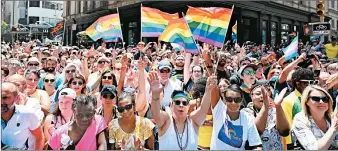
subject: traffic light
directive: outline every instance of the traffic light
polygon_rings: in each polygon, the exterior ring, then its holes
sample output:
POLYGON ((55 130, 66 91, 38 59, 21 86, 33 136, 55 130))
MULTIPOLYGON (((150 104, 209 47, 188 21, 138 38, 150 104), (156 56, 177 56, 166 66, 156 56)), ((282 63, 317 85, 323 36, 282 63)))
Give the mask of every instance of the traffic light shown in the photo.
POLYGON ((316 6, 316 13, 318 16, 323 17, 325 14, 325 1, 323 0, 317 0, 316 3, 317 1, 316 6))

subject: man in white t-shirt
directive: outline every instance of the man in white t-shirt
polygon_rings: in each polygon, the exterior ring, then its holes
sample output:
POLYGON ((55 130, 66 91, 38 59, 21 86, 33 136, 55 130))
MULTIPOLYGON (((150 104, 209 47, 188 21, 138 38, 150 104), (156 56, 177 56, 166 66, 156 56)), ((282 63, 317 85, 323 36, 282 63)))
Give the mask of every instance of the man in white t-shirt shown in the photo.
POLYGON ((1 91, 2 95, 1 104, 1 138, 2 146, 7 146, 14 147, 22 149, 27 148, 31 150, 43 150, 43 145, 44 140, 41 126, 40 125, 40 121, 38 117, 31 108, 25 106, 19 105, 14 104, 19 98, 19 94, 17 86, 15 84, 8 82, 4 82, 6 83, 2 83, 1 91), (35 138, 33 140, 29 138, 35 138))
POLYGON ((162 106, 169 106, 172 101, 171 95, 174 90, 181 90, 183 89, 183 85, 181 81, 175 78, 176 77, 171 78, 172 72, 172 66, 169 60, 165 59, 165 60, 160 61, 158 67, 158 76, 159 74, 161 84, 164 86, 164 90, 163 97, 161 103, 162 106))

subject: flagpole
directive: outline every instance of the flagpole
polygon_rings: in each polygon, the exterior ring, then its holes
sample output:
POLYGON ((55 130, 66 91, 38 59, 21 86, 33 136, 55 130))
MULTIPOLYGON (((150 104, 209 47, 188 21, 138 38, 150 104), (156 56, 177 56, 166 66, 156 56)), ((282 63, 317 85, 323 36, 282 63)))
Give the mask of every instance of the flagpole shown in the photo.
MULTIPOLYGON (((117 6, 117 11, 119 18, 118 16, 120 25, 121 32, 120 30, 121 34, 120 32, 121 36, 120 34, 122 42, 122 46, 124 49, 124 43, 123 45, 124 41, 122 31, 122 27, 121 23, 120 18, 118 7, 117 6)), ((118 39, 117 38, 117 40, 118 40, 118 39)), ((116 46, 116 45, 115 44, 115 46, 116 46)))
POLYGON ((140 12, 141 10, 141 20, 140 25, 141 29, 140 38, 140 43, 142 40, 142 6, 143 6, 141 2, 140 12))
MULTIPOLYGON (((202 53, 200 49, 199 45, 197 45, 196 40, 195 40, 190 28, 186 21, 185 16, 186 15, 182 12, 183 17, 186 25, 187 25, 192 36, 194 42, 197 48, 200 53, 201 55, 202 53)), ((203 62, 206 67, 207 67, 206 63, 204 62, 206 61, 203 62)), ((211 75, 207 69, 208 74, 211 76, 211 75)))
MULTIPOLYGON (((230 22, 232 17, 232 14, 233 14, 234 5, 232 6, 232 11, 231 11, 230 20, 229 20, 229 24, 227 29, 229 29, 230 22)), ((222 45, 221 51, 224 49, 224 42, 225 42, 226 36, 227 35, 227 31, 224 36, 225 36, 223 41, 223 45, 222 45)), ((217 62, 217 64, 219 63, 217 62)), ((228 30, 227 30, 228 31, 228 30)))
POLYGON ((66 19, 64 19, 64 28, 63 35, 61 43, 62 47, 63 45, 63 43, 65 35, 66 23, 66 19))

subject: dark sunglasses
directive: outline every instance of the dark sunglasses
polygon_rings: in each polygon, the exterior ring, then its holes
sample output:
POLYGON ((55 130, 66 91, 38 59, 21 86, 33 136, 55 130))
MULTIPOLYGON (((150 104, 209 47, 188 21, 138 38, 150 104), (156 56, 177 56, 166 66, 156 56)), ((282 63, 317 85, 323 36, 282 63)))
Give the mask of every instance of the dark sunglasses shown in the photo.
POLYGON ((183 101, 175 100, 173 101, 175 105, 180 106, 182 104, 184 106, 186 106, 190 103, 187 101, 183 101))
POLYGON ((72 82, 72 85, 77 85, 82 86, 83 84, 83 82, 72 82))
POLYGON ((116 97, 114 95, 108 94, 103 94, 102 97, 106 99, 114 99, 116 97))
POLYGON ((93 56, 89 56, 89 58, 96 58, 93 56))
POLYGON ((108 61, 98 61, 98 64, 109 63, 108 61))
POLYGON ((123 113, 126 109, 128 112, 131 108, 132 110, 133 104, 129 104, 124 107, 117 107, 118 112, 123 113))
POLYGON ((110 80, 114 77, 110 76, 103 76, 102 79, 106 80, 110 80))
POLYGON ((170 70, 161 69, 160 72, 161 73, 170 73, 170 70))
POLYGON ((64 72, 68 74, 69 73, 75 73, 76 70, 75 69, 73 70, 67 70, 64 72))
POLYGON ((39 64, 30 64, 29 62, 28 66, 39 66, 39 64))
POLYGON ((44 82, 49 83, 51 83, 55 82, 55 79, 45 79, 44 82))
POLYGON ((230 102, 240 103, 242 100, 242 98, 234 98, 230 97, 226 97, 223 99, 227 102, 232 103, 230 102))
POLYGON ((320 82, 317 80, 300 80, 300 82, 310 85, 316 85, 320 82))
POLYGON ((328 103, 329 101, 329 97, 325 96, 324 97, 314 96, 313 96, 308 97, 312 99, 310 100, 313 100, 315 102, 320 102, 321 99, 324 103, 328 103))
POLYGON ((108 57, 113 56, 109 53, 105 53, 105 56, 108 57))

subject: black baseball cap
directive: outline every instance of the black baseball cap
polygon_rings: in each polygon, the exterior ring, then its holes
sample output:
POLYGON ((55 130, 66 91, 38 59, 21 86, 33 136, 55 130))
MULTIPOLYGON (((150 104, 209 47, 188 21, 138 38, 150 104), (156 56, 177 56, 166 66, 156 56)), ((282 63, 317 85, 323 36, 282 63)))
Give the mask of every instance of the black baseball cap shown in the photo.
POLYGON ((100 93, 100 95, 109 93, 113 95, 114 95, 114 98, 116 96, 117 92, 116 87, 113 85, 105 85, 102 89, 100 93))

